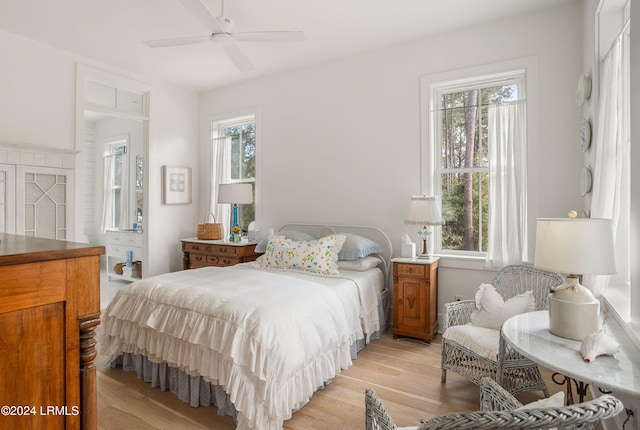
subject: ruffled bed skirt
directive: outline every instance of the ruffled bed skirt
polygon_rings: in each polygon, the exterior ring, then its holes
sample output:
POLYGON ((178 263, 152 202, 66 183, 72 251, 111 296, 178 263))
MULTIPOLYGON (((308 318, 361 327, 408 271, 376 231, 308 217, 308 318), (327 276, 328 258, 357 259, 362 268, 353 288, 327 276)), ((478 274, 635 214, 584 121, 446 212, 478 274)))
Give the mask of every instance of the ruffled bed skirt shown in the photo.
MULTIPOLYGON (((163 391, 169 390, 181 400, 188 403, 193 407, 206 406, 216 406, 218 415, 231 415, 237 423, 237 412, 228 395, 221 386, 211 383, 201 376, 189 374, 164 362, 156 363, 149 360, 146 356, 129 353, 124 353, 111 363, 111 367, 122 366, 124 371, 135 371, 138 377, 151 384, 152 388, 158 387, 163 391)), ((388 290, 384 290, 378 297, 378 311, 381 330, 372 334, 370 340, 379 339, 389 326, 391 314, 391 296, 388 290)), ((351 358, 355 359, 359 351, 365 347, 365 339, 360 339, 351 345, 350 350, 351 358)), ((332 381, 328 380, 325 385, 332 381)), ((325 388, 322 386, 317 389, 325 388)))

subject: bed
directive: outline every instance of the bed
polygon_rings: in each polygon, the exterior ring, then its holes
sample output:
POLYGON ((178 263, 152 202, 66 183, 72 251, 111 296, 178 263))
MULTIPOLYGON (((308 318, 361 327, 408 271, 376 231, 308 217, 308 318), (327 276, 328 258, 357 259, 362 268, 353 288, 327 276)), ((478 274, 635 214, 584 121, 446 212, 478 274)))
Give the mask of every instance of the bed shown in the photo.
POLYGON ((193 406, 216 405, 219 414, 233 415, 239 429, 282 429, 284 421, 309 401, 314 392, 328 384, 341 370, 349 367, 359 350, 386 330, 390 319, 389 269, 392 245, 385 233, 374 227, 303 224, 287 224, 259 244, 257 250, 265 252, 258 261, 229 267, 209 267, 165 274, 141 280, 124 287, 103 312, 99 335, 99 349, 112 364, 137 373, 139 377, 164 390, 168 389, 193 406))

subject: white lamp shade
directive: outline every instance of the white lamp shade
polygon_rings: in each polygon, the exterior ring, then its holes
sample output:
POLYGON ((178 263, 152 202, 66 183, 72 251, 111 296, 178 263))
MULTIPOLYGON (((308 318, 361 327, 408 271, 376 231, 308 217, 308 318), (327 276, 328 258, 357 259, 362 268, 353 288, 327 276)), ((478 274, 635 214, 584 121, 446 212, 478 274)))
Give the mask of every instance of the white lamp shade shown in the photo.
POLYGON ((408 224, 413 224, 426 226, 429 225, 440 225, 444 224, 439 203, 435 196, 426 196, 412 196, 411 199, 409 210, 405 223, 408 224))
POLYGON ((579 219, 563 218, 559 219, 547 218, 537 220, 535 259, 535 266, 543 269, 566 274, 585 275, 607 275, 616 273, 612 222, 608 219, 579 219))
POLYGON ((252 189, 251 184, 241 183, 233 183, 229 184, 220 184, 218 188, 218 203, 243 204, 249 204, 253 202, 252 189))

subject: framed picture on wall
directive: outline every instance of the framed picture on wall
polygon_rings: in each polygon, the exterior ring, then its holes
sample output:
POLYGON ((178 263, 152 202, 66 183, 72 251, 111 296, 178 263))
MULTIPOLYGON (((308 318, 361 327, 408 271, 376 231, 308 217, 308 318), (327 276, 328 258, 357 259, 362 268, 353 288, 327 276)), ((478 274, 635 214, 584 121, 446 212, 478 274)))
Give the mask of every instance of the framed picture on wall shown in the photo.
POLYGON ((191 168, 187 167, 169 166, 164 165, 162 169, 163 179, 163 204, 191 204, 191 168))

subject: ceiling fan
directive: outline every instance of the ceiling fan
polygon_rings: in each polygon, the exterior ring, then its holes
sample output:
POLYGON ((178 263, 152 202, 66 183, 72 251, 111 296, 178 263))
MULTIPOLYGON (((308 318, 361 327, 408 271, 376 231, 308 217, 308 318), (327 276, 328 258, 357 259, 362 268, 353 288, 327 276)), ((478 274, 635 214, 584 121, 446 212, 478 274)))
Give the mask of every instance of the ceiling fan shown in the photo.
POLYGON ((213 16, 200 0, 180 0, 183 6, 196 18, 206 25, 211 31, 210 35, 148 41, 142 42, 151 48, 167 47, 201 43, 210 41, 221 45, 229 58, 240 71, 254 71, 253 66, 245 54, 236 43, 238 41, 245 42, 292 42, 304 40, 304 33, 300 31, 264 31, 231 33, 231 20, 224 15, 224 0, 222 2, 222 15, 217 17, 213 16))

